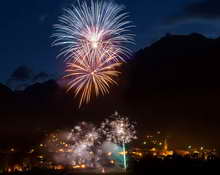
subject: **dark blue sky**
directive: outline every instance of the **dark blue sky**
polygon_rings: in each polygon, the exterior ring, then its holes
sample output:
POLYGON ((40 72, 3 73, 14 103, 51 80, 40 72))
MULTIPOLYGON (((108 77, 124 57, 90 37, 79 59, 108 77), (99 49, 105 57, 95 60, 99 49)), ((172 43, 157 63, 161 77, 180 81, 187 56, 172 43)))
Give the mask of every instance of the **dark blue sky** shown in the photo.
MULTIPOLYGON (((0 82, 6 83, 7 79, 18 79, 18 81, 22 80, 22 76, 29 77, 25 74, 30 74, 30 72, 36 76, 44 76, 47 74, 37 74, 45 72, 52 76, 62 73, 63 65, 62 60, 56 60, 57 49, 50 46, 52 40, 49 36, 53 33, 52 25, 57 22, 57 18, 62 12, 62 8, 69 7, 74 0, 2 0, 0 7, 1 36, 0 49, 1 54, 0 59, 0 82), (28 70, 24 67, 20 68, 18 78, 15 72, 11 78, 10 76, 18 67, 24 65, 30 68, 28 70)), ((167 33, 180 34, 186 34, 194 32, 198 32, 210 37, 215 37, 220 36, 220 26, 219 22, 220 16, 220 4, 219 0, 115 0, 117 3, 125 5, 130 13, 131 19, 137 27, 133 30, 136 35, 136 49, 142 48, 147 46, 167 33)))

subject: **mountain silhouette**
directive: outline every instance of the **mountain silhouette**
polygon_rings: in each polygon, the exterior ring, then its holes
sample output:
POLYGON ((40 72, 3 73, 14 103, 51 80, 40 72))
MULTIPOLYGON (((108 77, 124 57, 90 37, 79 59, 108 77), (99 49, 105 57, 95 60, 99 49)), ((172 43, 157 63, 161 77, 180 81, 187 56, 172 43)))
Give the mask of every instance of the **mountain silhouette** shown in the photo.
POLYGON ((39 128, 43 130, 51 130, 57 128, 71 127, 78 122, 83 120, 90 121, 97 123, 117 110, 121 113, 127 115, 133 120, 137 121, 140 134, 144 134, 143 130, 153 130, 158 129, 164 132, 174 140, 172 144, 178 146, 190 143, 199 144, 206 143, 213 145, 220 146, 218 138, 218 134, 220 130, 217 124, 220 120, 219 104, 220 88, 219 78, 220 74, 219 64, 220 52, 220 39, 211 39, 196 33, 188 35, 176 35, 168 34, 150 46, 140 50, 122 67, 122 75, 118 78, 119 86, 113 86, 111 90, 110 94, 93 99, 90 104, 85 105, 79 109, 78 106, 78 100, 72 92, 67 93, 64 87, 60 85, 59 80, 50 80, 43 83, 39 83, 29 86, 23 91, 12 91, 4 85, 0 85, 0 104, 5 107, 0 109, 0 116, 7 116, 2 119, 0 130, 0 136, 1 140, 6 142, 19 140, 21 139, 26 140, 31 138, 39 128))
POLYGON ((133 80, 131 84, 139 86, 139 81, 144 82, 142 88, 200 88, 215 87, 219 87, 218 77, 220 73, 219 66, 219 55, 220 39, 209 39, 199 34, 192 34, 188 36, 174 35, 168 35, 162 38, 151 46, 144 49, 140 51, 136 54, 138 56, 134 59, 135 65, 133 75, 133 80), (144 77, 146 81, 142 81, 144 77))
POLYGON ((10 90, 11 89, 6 86, 0 83, 0 96, 1 98, 5 98, 9 97, 12 93, 12 91, 10 90))

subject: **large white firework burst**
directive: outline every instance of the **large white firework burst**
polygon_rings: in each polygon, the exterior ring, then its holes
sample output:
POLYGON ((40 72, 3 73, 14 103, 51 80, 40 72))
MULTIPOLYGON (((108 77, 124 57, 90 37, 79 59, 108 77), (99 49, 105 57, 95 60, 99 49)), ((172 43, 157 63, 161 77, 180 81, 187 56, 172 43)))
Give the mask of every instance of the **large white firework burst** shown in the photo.
POLYGON ((59 24, 55 25, 55 32, 52 36, 56 38, 52 45, 56 46, 62 46, 61 53, 57 56, 64 56, 65 60, 71 60, 71 62, 74 62, 85 57, 89 54, 89 59, 94 59, 94 57, 100 59, 105 59, 112 55, 118 54, 114 57, 116 62, 119 61, 125 61, 125 57, 126 57, 130 54, 130 50, 127 48, 127 44, 134 43, 134 36, 130 32, 130 28, 132 27, 131 22, 127 20, 128 15, 125 11, 124 6, 114 3, 110 1, 92 0, 88 1, 84 0, 85 1, 78 0, 76 4, 71 7, 73 8, 66 9, 64 14, 59 19, 59 24), (104 57, 99 56, 108 50, 104 57))

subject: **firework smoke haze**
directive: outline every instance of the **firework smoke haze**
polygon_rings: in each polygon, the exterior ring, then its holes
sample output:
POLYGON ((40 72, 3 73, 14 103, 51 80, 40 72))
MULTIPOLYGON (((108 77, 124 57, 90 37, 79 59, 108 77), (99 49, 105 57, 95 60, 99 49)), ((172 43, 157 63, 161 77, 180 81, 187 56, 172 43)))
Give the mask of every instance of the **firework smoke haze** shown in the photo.
POLYGON ((105 166, 109 159, 113 157, 108 153, 114 153, 114 156, 118 157, 118 152, 121 152, 122 148, 121 147, 123 144, 123 152, 125 152, 125 144, 130 142, 134 139, 136 139, 136 133, 135 129, 134 124, 130 122, 128 118, 124 116, 120 116, 117 112, 111 116, 103 122, 101 123, 100 127, 96 127, 93 123, 81 122, 72 129, 58 130, 48 135, 44 145, 53 156, 54 160, 58 163, 61 163, 66 165, 70 165, 74 167, 79 167, 82 165, 86 167, 95 168, 99 168, 105 166))
POLYGON ((70 130, 62 131, 58 131, 49 135, 45 143, 49 152, 54 153, 53 156, 54 160, 58 163, 63 163, 63 164, 75 166, 76 165, 84 165, 87 167, 99 167, 100 165, 98 162, 100 158, 101 153, 100 148, 101 150, 101 143, 99 140, 99 133, 97 128, 92 124, 84 122, 81 122, 72 129, 70 130))
POLYGON ((69 139, 72 143, 73 155, 72 153, 73 164, 85 164, 90 167, 92 167, 94 166, 94 162, 97 162, 99 159, 98 153, 99 149, 99 134, 94 126, 94 125, 86 123, 87 122, 81 122, 80 124, 74 127, 74 129, 72 129, 69 139))

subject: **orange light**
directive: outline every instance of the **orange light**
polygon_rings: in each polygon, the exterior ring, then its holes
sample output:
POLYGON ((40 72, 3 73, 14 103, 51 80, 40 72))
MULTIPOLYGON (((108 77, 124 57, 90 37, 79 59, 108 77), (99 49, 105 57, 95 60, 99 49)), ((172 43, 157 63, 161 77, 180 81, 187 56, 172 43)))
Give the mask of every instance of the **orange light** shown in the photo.
POLYGON ((62 165, 58 165, 53 168, 56 170, 63 170, 64 168, 64 166, 62 165))
POLYGON ((85 168, 87 167, 83 164, 82 166, 81 164, 81 168, 85 168))
POLYGON ((59 149, 58 152, 64 152, 64 149, 59 149))
POLYGON ((111 160, 110 163, 113 164, 116 162, 113 160, 111 160))
POLYGON ((112 154, 112 152, 110 152, 106 155, 111 156, 112 154))

